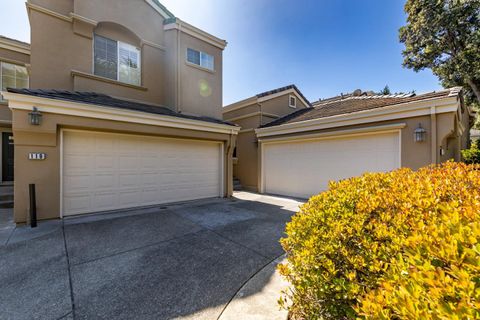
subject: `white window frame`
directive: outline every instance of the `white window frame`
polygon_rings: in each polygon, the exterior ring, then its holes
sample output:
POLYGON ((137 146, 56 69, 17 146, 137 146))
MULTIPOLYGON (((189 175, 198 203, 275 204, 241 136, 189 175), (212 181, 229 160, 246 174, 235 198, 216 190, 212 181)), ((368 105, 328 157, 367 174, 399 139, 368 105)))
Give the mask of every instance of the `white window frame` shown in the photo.
POLYGON ((296 108, 297 104, 297 100, 296 96, 292 95, 289 95, 289 107, 294 108, 296 108), (293 97, 294 104, 293 105, 291 104, 292 100, 293 97))
POLYGON ((194 66, 199 67, 206 70, 214 72, 215 70, 215 57, 212 55, 202 51, 187 47, 185 54, 186 63, 194 66), (198 52, 199 52, 199 64, 197 64, 188 60, 188 50, 192 50, 198 52), (202 55, 206 55, 212 57, 212 68, 207 67, 202 65, 202 55))
MULTIPOLYGON (((105 78, 123 83, 130 85, 137 86, 141 86, 142 84, 142 76, 141 53, 142 53, 141 49, 131 44, 116 40, 106 37, 102 35, 94 34, 94 37, 99 36, 115 42, 117 43, 117 75, 116 79, 110 79, 112 78, 103 77, 105 78), (120 43, 128 47, 134 48, 134 49, 138 50, 138 62, 140 77, 139 81, 140 80, 138 84, 134 84, 126 82, 120 80, 120 43)), ((92 69, 92 74, 96 76, 102 77, 103 76, 96 75, 95 72, 95 37, 92 42, 92 47, 93 59, 92 64, 93 62, 92 69)))
MULTIPOLYGON (((1 61, 0 59, 0 91, 2 90, 3 84, 3 64, 8 64, 25 68, 27 72, 27 88, 29 88, 29 76, 28 71, 25 65, 22 65, 17 63, 13 63, 5 61, 1 61)), ((0 102, 5 102, 6 100, 0 94, 0 102)))

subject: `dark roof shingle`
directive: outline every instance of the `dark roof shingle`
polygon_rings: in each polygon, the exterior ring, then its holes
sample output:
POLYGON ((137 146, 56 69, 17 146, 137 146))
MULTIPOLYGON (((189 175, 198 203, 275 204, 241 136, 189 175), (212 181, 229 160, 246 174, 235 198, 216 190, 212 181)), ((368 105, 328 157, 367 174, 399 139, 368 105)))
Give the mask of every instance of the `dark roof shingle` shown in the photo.
POLYGON ((198 116, 188 115, 176 112, 166 107, 146 104, 119 99, 100 93, 57 90, 27 89, 7 88, 8 92, 21 94, 45 98, 83 103, 99 106, 111 107, 120 109, 124 109, 153 114, 162 115, 180 118, 202 121, 213 123, 237 126, 229 122, 214 118, 203 116, 198 116))
POLYGON ((275 120, 262 126, 262 128, 275 126, 284 124, 304 121, 333 116, 346 114, 374 109, 404 103, 458 95, 462 88, 453 88, 451 89, 417 95, 402 95, 380 96, 351 96, 344 99, 326 100, 328 101, 321 100, 314 104, 312 108, 301 110, 275 120))

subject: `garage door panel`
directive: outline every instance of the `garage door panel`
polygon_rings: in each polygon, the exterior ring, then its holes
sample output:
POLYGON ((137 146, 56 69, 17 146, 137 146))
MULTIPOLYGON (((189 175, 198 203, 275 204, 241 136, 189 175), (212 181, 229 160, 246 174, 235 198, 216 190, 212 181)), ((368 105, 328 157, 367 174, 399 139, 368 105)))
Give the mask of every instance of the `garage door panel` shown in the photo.
POLYGON ((220 196, 221 192, 221 143, 172 139, 153 137, 87 132, 66 131, 63 134, 63 215, 69 215, 116 209, 220 196))
POLYGON ((286 195, 306 198, 327 189, 329 180, 339 180, 360 175, 365 172, 380 172, 393 170, 400 166, 399 151, 399 132, 391 132, 340 138, 312 140, 269 144, 264 144, 264 162, 263 166, 264 174, 264 188, 267 193, 286 195))

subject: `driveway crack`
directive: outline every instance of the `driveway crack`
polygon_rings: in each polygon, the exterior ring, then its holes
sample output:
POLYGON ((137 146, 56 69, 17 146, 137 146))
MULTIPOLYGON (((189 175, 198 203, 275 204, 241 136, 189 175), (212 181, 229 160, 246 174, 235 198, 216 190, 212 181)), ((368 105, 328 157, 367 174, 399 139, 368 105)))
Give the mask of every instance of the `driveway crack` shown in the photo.
POLYGON ((71 273, 71 268, 69 256, 66 239, 65 228, 64 220, 62 218, 62 230, 64 242, 65 252, 67 262, 67 266, 69 282, 70 293, 72 312, 71 310, 72 316, 72 318, 75 319, 75 305, 74 298, 73 285, 71 273))
POLYGON ((206 227, 191 219, 186 217, 180 217, 182 218, 189 221, 194 224, 204 229, 209 231, 222 238, 246 249, 253 252, 258 255, 266 259, 270 259, 270 257, 268 257, 257 251, 256 250, 246 246, 233 240, 226 237, 219 233, 215 230, 208 227, 206 227))
POLYGON ((269 261, 260 268, 254 273, 245 281, 244 281, 231 297, 229 300, 222 309, 221 313, 220 313, 216 319, 217 320, 219 320, 222 316, 225 311, 230 304, 241 289, 251 280, 259 273, 276 260, 278 259, 286 253, 283 253, 269 261))

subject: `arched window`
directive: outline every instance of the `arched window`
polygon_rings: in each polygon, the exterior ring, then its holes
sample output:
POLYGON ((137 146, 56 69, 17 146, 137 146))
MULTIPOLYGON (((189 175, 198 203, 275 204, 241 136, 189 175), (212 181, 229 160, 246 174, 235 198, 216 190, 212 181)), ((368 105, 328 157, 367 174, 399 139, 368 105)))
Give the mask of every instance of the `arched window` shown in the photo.
POLYGON ((100 76, 126 83, 134 85, 141 85, 141 52, 139 48, 132 44, 137 42, 134 35, 127 29, 121 26, 111 23, 102 23, 97 28, 94 35, 94 74, 100 76), (130 36, 127 40, 132 38, 130 42, 120 41, 114 38, 120 31, 122 35, 130 36))

